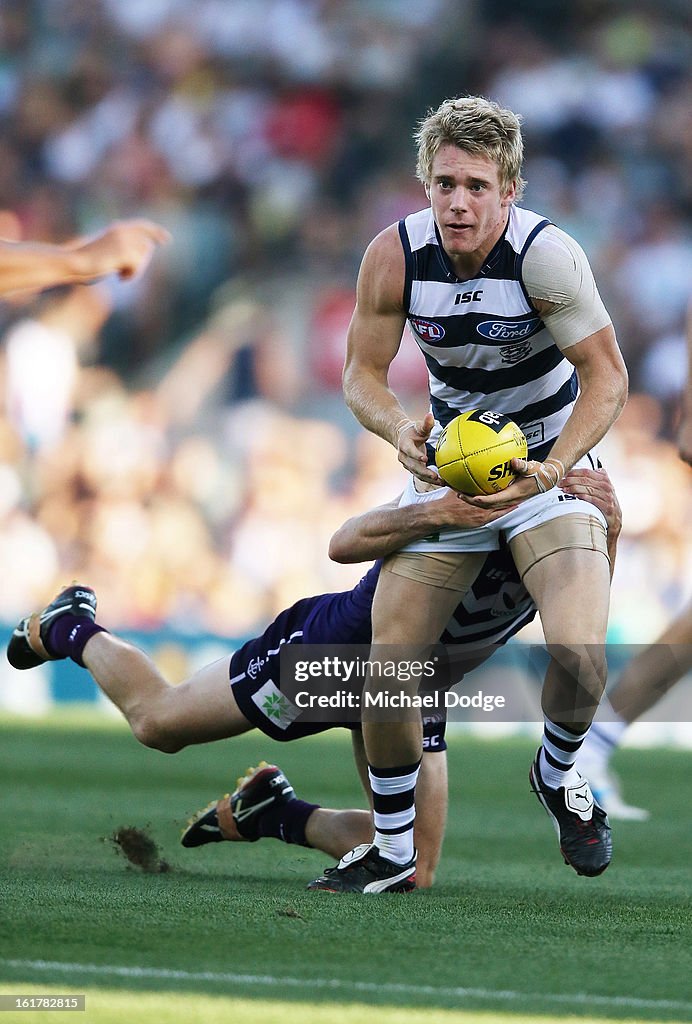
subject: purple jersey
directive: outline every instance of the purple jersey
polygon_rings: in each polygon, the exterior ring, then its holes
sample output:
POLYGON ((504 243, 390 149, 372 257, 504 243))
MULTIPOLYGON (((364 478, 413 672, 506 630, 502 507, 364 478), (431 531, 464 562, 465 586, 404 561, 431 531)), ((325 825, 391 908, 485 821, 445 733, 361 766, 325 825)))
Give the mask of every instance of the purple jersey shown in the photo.
MULTIPOLYGON (((239 707, 248 720, 273 739, 286 741, 335 728, 335 722, 316 722, 310 712, 306 717, 281 693, 279 671, 280 651, 285 644, 333 645, 342 644, 369 644, 371 640, 371 608, 381 564, 378 560, 352 590, 302 599, 278 615, 262 635, 247 642, 231 657, 230 680, 239 707)), ((534 617, 537 609, 520 581, 510 553, 505 549, 489 553, 475 582, 458 606, 442 637, 446 645, 458 645, 465 651, 486 652, 488 657, 495 646, 503 643, 534 617)), ((444 717, 438 714, 424 720, 424 749, 444 750, 444 717)))
POLYGON ((230 664, 230 680, 238 706, 248 720, 274 740, 287 741, 325 731, 336 726, 334 722, 301 721, 294 708, 281 693, 279 684, 280 652, 284 644, 369 644, 371 640, 371 608, 381 564, 377 561, 352 590, 319 595, 301 600, 279 614, 262 635, 247 642, 232 656, 230 664))

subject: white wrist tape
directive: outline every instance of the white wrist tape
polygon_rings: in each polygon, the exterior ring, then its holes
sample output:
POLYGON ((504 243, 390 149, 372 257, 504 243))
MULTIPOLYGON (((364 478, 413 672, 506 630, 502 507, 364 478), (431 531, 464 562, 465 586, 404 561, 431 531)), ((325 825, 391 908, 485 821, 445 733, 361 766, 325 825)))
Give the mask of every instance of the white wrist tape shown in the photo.
POLYGON ((400 442, 401 436, 404 430, 408 429, 410 427, 416 427, 415 421, 409 419, 406 419, 399 421, 395 428, 397 440, 397 444, 400 442))
POLYGON ((536 484, 538 493, 544 493, 556 486, 559 479, 559 471, 557 466, 541 463, 534 461, 527 461, 527 466, 532 465, 536 467, 535 471, 523 475, 534 480, 536 484), (556 479, 552 480, 552 475, 547 471, 550 469, 554 470, 556 479))
POLYGON ((555 470, 556 474, 555 486, 557 486, 565 475, 565 467, 561 460, 554 457, 549 457, 544 461, 544 465, 555 470))

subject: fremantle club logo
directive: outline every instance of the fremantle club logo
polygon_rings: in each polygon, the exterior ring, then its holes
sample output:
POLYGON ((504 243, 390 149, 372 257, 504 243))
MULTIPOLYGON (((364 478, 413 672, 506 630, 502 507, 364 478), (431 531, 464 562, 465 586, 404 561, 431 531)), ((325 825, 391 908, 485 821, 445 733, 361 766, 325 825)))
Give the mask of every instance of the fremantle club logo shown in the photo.
POLYGON ((257 658, 251 658, 247 666, 246 671, 250 678, 254 680, 258 675, 261 669, 265 665, 265 660, 258 656, 257 658))

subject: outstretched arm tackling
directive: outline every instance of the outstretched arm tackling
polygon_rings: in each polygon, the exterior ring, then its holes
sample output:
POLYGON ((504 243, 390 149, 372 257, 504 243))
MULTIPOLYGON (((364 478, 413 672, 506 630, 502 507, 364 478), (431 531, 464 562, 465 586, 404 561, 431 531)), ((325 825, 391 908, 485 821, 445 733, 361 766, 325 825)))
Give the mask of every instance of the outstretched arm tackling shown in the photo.
POLYGON ((329 557, 340 564, 368 561, 389 555, 412 542, 423 538, 440 529, 449 528, 477 528, 505 514, 507 510, 489 511, 475 508, 460 498, 459 494, 446 487, 440 497, 432 501, 419 504, 398 507, 398 499, 347 520, 332 536, 329 548, 329 557))
MULTIPOLYGON (((475 528, 506 514, 506 508, 491 511, 477 508, 447 487, 439 499, 430 502, 399 507, 397 498, 391 502, 350 518, 332 536, 329 547, 330 559, 340 563, 356 563, 382 558, 438 530, 448 528, 475 528)), ((622 525, 622 512, 610 478, 605 470, 577 469, 568 472, 560 483, 563 490, 592 502, 605 516, 608 528, 608 551, 612 573, 614 568, 617 545, 622 525)))

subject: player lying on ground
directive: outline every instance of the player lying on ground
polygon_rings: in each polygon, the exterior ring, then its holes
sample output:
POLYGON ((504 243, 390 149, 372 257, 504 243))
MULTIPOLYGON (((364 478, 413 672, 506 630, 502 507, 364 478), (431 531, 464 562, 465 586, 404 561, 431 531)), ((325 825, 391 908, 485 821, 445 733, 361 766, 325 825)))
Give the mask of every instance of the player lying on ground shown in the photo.
POLYGON ((0 298, 22 291, 38 291, 64 284, 85 284, 115 272, 123 279, 130 279, 142 273, 146 269, 156 247, 170 240, 170 235, 163 227, 147 220, 116 221, 93 237, 59 245, 32 242, 20 243, 0 240, 0 298))
MULTIPOLYGON (((310 644, 369 644, 371 633, 370 610, 380 567, 377 562, 352 591, 306 598, 280 614, 261 636, 246 643, 237 652, 204 668, 178 687, 169 685, 146 654, 95 623, 96 598, 90 587, 69 586, 43 611, 21 621, 8 644, 8 658, 15 668, 27 669, 53 659, 68 657, 88 669, 101 689, 123 713, 137 739, 145 745, 172 754, 189 745, 234 737, 256 727, 273 739, 285 741, 325 731, 333 724, 308 721, 276 688, 282 642, 310 644)), ((205 811, 185 835, 187 846, 224 839, 275 837, 290 843, 312 846, 336 857, 373 839, 372 817, 368 811, 334 811, 298 800, 278 769, 261 771, 242 782, 235 794, 205 811)), ((477 665, 536 615, 534 604, 521 584, 510 555, 504 550, 489 554, 473 587, 458 606, 441 640, 468 649, 477 665)), ((348 521, 333 537, 329 552, 338 561, 363 561, 392 551, 415 538, 460 522, 478 525, 494 515, 468 505, 450 492, 440 500, 420 506, 382 507, 348 521)), ((427 744, 417 826, 419 886, 430 886, 439 857, 446 818, 447 792, 444 720, 426 721, 427 744)), ((619 506, 605 472, 580 471, 564 482, 565 488, 589 479, 592 499, 612 524, 610 541, 613 557, 619 525, 619 506)), ((367 793, 367 776, 360 733, 354 732, 354 750, 367 793)), ((329 873, 312 886, 329 889, 329 873)))

